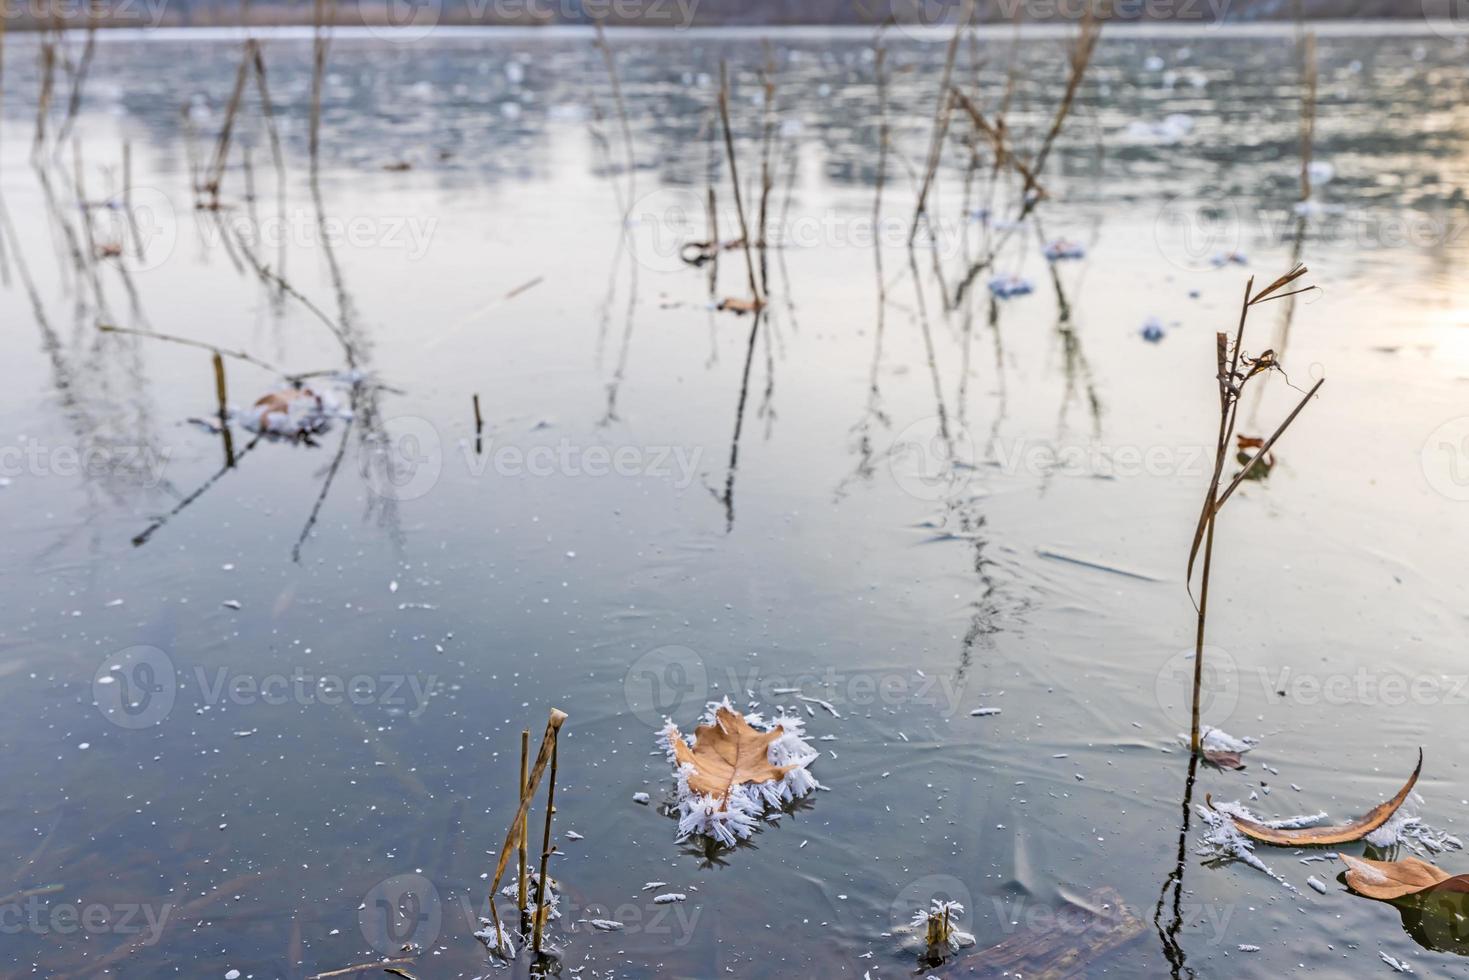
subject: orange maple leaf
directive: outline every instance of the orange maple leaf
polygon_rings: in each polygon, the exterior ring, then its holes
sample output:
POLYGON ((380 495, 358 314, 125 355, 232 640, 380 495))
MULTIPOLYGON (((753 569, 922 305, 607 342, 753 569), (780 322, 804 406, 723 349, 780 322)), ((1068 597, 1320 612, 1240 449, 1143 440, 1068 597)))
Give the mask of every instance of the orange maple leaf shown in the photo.
POLYGON ((716 711, 715 724, 697 726, 695 747, 690 748, 675 728, 671 730, 669 740, 678 763, 694 767, 687 780, 690 791, 724 800, 736 785, 757 784, 781 780, 799 765, 772 765, 769 761, 769 746, 786 733, 779 724, 764 732, 757 731, 739 714, 721 705, 716 711))

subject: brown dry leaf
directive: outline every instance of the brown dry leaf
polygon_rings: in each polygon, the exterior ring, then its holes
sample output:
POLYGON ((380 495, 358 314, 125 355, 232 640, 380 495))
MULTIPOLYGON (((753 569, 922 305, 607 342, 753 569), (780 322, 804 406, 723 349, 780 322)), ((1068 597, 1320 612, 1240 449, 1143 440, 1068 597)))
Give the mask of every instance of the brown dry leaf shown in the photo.
POLYGON ((796 765, 776 766, 768 762, 768 747, 785 733, 779 724, 767 732, 760 732, 749 725, 741 715, 721 706, 716 713, 716 725, 700 725, 696 730, 696 746, 691 749, 675 730, 670 737, 677 761, 695 767, 688 780, 689 788, 697 793, 724 799, 734 786, 749 783, 756 784, 783 779, 796 765))
MULTIPOLYGON (((1246 836, 1265 843, 1283 846, 1313 846, 1341 844, 1359 840, 1383 825, 1404 802, 1419 778, 1422 765, 1422 750, 1420 749, 1418 764, 1409 779, 1393 798, 1375 807, 1365 815, 1346 825, 1292 829, 1273 828, 1257 822, 1231 815, 1232 822, 1246 836)), ((1212 810, 1212 797, 1206 796, 1206 802, 1212 810)))
POLYGON ((719 311, 729 311, 741 315, 756 312, 764 306, 759 300, 736 298, 726 298, 719 303, 718 307, 719 311))
POLYGON ((316 409, 320 410, 322 406, 321 398, 309 388, 290 388, 272 392, 255 401, 255 407, 262 408, 261 419, 263 424, 271 415, 279 414, 288 418, 293 404, 298 401, 314 402, 316 409))
POLYGON ((1204 749, 1203 753, 1205 761, 1222 769, 1237 770, 1242 770, 1246 768, 1239 752, 1211 749, 1204 749))
POLYGON ((1469 875, 1452 876, 1433 865, 1412 857, 1390 862, 1375 861, 1343 854, 1337 856, 1347 865, 1346 882, 1354 891, 1367 897, 1386 901, 1433 892, 1450 892, 1469 893, 1469 875))

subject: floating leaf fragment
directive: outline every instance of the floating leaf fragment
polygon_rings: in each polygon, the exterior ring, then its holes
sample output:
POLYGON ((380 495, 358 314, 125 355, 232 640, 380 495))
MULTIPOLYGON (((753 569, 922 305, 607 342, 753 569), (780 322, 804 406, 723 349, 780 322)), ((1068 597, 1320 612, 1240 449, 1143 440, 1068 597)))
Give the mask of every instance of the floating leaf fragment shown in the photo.
MULTIPOLYGON (((1236 827, 1245 835, 1260 842, 1282 846, 1315 846, 1339 844, 1360 840, 1387 822, 1408 797, 1419 778, 1422 766, 1422 752, 1420 748, 1418 763, 1409 779, 1393 798, 1375 807, 1363 816, 1345 825, 1292 828, 1274 827, 1233 814, 1227 814, 1236 827)), ((1212 797, 1206 796, 1206 803, 1213 810, 1212 797)))
POLYGON ((733 312, 739 315, 756 312, 763 308, 763 304, 760 300, 732 297, 721 300, 717 307, 719 311, 733 312))
POLYGON ((1450 875, 1438 867, 1416 858, 1410 857, 1395 861, 1376 861, 1344 854, 1337 854, 1347 868, 1345 876, 1347 885, 1354 891, 1366 897, 1386 901, 1433 893, 1454 893, 1469 894, 1469 875, 1450 875))

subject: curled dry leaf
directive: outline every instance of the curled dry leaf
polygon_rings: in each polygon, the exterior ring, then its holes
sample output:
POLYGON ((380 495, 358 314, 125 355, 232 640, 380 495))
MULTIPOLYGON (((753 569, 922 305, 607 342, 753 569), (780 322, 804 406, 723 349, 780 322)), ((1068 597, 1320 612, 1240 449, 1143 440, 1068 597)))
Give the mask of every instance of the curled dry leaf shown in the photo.
POLYGON ((1446 893, 1469 894, 1469 875, 1452 876, 1433 865, 1412 857, 1396 861, 1375 861, 1338 853, 1339 858, 1347 865, 1346 882, 1352 890, 1367 897, 1387 901, 1419 895, 1446 893))
POLYGON ((767 732, 759 732, 739 714, 723 706, 717 709, 715 725, 700 725, 696 730, 696 746, 692 748, 675 732, 669 740, 678 762, 692 766, 695 771, 687 778, 691 791, 725 800, 734 786, 746 783, 756 784, 783 779, 796 765, 775 766, 768 761, 769 745, 784 735, 784 729, 777 725, 767 732))
MULTIPOLYGON (((1359 840, 1385 824, 1408 797, 1420 776, 1422 764, 1422 752, 1420 748, 1418 763, 1410 778, 1393 798, 1375 807, 1365 815, 1345 825, 1284 829, 1270 826, 1230 814, 1231 820, 1242 833, 1255 840, 1279 846, 1315 846, 1341 844, 1359 840)), ((1206 796, 1206 802, 1213 810, 1212 798, 1206 796)))

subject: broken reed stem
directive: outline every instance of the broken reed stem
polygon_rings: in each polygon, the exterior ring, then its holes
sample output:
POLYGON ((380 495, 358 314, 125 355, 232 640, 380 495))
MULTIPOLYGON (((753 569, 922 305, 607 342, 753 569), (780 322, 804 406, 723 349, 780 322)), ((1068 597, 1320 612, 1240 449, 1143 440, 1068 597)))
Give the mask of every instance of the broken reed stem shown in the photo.
POLYGON ((221 353, 216 349, 212 353, 212 357, 219 416, 222 425, 227 421, 227 388, 225 368, 221 353))
POLYGON ((1302 105, 1300 126, 1301 162, 1301 201, 1310 200, 1312 190, 1310 168, 1313 152, 1318 77, 1315 33, 1308 31, 1301 37, 1302 105))
MULTIPOLYGON (((525 911, 528 905, 527 884, 527 846, 528 842, 527 821, 522 819, 520 827, 518 855, 518 899, 523 931, 525 911)), ((530 730, 525 728, 521 734, 520 791, 520 798, 523 802, 526 795, 529 758, 529 750, 530 730)))
POLYGON ((1280 291, 1306 274, 1305 266, 1298 266, 1253 295, 1253 276, 1246 283, 1238 323, 1232 345, 1229 335, 1223 332, 1216 333, 1216 373, 1220 402, 1220 414, 1214 467, 1189 556, 1186 575, 1187 585, 1192 589, 1194 563, 1201 549, 1203 554, 1198 601, 1191 711, 1190 747, 1195 757, 1201 752, 1201 696, 1208 601, 1217 516, 1223 505, 1322 387, 1325 378, 1318 380, 1221 493, 1220 488, 1230 444, 1234 436, 1243 390, 1250 379, 1277 367, 1272 350, 1252 359, 1243 358, 1243 338, 1250 308, 1262 302, 1296 295, 1306 290, 1280 291), (1242 359, 1247 370, 1241 371, 1242 359))
POLYGON ((916 239, 919 226, 927 212, 927 201, 940 162, 952 112, 952 101, 948 95, 959 43, 963 32, 971 16, 972 4, 966 0, 948 47, 941 81, 939 101, 936 107, 925 173, 918 195, 907 244, 912 247, 916 239))
POLYGON ((491 875, 488 887, 490 909, 495 925, 498 945, 503 947, 503 934, 496 907, 494 897, 509 861, 512 847, 520 838, 529 807, 546 767, 551 759, 560 729, 569 716, 564 711, 552 708, 535 763, 532 769, 517 811, 511 822, 500 851, 495 872, 491 875))
MULTIPOLYGON (((549 858, 552 852, 551 835, 555 808, 554 804, 558 765, 558 747, 555 741, 552 742, 551 767, 543 837, 543 846, 539 870, 533 928, 533 954, 540 956, 545 918, 544 901, 547 882, 549 858)), ((524 832, 524 821, 521 830, 524 832)))
POLYGON ((218 409, 218 417, 225 453, 226 468, 235 466, 235 458, 232 433, 229 424, 226 374, 222 356, 219 351, 213 351, 212 358, 218 409))
POLYGON ((481 434, 483 429, 483 420, 481 412, 479 393, 474 393, 472 398, 476 435, 481 434))
POLYGON ((757 280, 748 227, 744 207, 729 114, 729 97, 730 93, 727 63, 721 60, 721 86, 718 99, 724 138, 730 170, 736 209, 740 225, 749 283, 753 301, 757 308, 763 304, 757 280))

